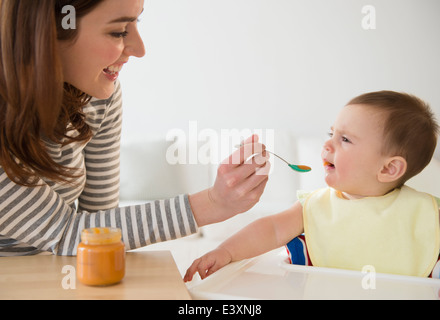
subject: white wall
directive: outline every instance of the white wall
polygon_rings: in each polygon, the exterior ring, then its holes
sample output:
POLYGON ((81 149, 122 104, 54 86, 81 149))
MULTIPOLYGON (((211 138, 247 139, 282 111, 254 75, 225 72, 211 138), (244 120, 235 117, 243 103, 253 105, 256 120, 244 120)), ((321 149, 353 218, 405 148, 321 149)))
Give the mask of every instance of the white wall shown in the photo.
MULTIPOLYGON (((325 135, 337 112, 349 99, 363 92, 386 89, 414 93, 429 102, 440 119, 440 1, 436 0, 145 0, 145 8, 139 26, 148 51, 143 59, 133 59, 124 69, 120 77, 124 92, 124 139, 152 135, 164 137, 169 130, 177 128, 187 131, 189 121, 196 120, 199 129, 208 128, 216 130, 232 128, 291 130, 296 134, 321 136, 325 135), (361 23, 365 15, 361 11, 364 5, 373 5, 376 10, 376 30, 363 30, 361 23)), ((278 142, 276 150, 282 153, 282 145, 278 142)), ((440 160, 440 152, 438 147, 437 156, 440 160)))

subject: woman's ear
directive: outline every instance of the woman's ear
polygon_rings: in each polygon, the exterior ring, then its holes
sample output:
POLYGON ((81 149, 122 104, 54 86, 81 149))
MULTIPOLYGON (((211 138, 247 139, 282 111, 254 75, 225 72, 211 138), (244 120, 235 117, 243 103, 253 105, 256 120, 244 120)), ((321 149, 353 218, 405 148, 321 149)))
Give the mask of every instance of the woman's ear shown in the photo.
POLYGON ((407 162, 403 157, 399 156, 395 156, 387 159, 384 165, 378 175, 378 181, 385 183, 394 182, 400 179, 405 173, 407 169, 407 162))

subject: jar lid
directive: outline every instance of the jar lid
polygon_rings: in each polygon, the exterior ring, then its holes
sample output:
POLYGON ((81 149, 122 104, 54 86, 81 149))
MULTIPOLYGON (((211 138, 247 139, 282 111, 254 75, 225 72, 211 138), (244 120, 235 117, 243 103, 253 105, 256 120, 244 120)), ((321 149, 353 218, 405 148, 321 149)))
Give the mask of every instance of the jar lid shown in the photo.
POLYGON ((96 228, 84 229, 81 234, 81 240, 84 244, 97 245, 113 244, 121 241, 121 229, 115 228, 99 227, 101 228, 96 228))

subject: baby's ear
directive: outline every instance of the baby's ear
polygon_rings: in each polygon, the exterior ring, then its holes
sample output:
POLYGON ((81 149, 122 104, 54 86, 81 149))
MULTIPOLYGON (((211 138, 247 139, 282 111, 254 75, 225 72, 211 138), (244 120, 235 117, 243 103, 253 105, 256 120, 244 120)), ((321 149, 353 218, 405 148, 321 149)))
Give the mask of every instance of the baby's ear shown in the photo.
POLYGON ((407 169, 407 162, 403 157, 399 156, 395 156, 387 159, 378 175, 378 181, 385 183, 394 182, 400 179, 405 173, 407 169))

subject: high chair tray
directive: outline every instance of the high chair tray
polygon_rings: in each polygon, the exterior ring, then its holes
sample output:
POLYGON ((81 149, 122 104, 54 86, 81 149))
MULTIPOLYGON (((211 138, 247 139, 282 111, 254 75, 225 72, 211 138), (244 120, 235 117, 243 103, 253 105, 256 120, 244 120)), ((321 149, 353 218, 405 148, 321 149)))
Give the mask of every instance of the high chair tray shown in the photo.
POLYGON ((428 299, 439 300, 440 288, 440 280, 416 277, 402 276, 376 273, 371 269, 367 269, 363 272, 335 269, 292 265, 285 262, 287 255, 285 249, 278 249, 259 257, 231 264, 220 270, 204 280, 195 280, 187 285, 193 298, 202 300, 211 299, 225 300, 254 299, 266 300, 273 299, 420 299, 428 299))

